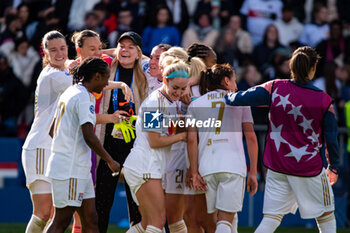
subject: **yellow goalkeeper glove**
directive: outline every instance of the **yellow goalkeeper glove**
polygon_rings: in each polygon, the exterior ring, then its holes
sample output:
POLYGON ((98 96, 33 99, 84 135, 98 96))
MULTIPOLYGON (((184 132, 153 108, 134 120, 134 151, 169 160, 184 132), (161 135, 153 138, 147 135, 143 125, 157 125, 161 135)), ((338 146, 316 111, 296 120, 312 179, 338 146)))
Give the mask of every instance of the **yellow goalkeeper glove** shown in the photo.
POLYGON ((131 142, 131 139, 135 139, 135 132, 134 134, 135 127, 133 127, 130 123, 128 119, 124 119, 121 123, 118 123, 114 124, 114 129, 122 132, 125 142, 127 143, 131 142))

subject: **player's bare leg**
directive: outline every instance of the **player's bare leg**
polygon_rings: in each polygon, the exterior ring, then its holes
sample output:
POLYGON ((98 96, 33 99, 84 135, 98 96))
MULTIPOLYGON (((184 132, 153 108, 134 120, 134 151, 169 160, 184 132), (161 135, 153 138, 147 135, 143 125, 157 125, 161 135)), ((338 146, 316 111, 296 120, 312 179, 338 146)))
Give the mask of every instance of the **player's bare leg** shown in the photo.
POLYGON ((145 232, 151 231, 156 232, 161 232, 165 224, 166 211, 165 210, 165 201, 164 192, 161 183, 161 179, 150 179, 140 187, 136 194, 138 200, 140 205, 141 212, 142 218, 147 218, 147 227, 145 232))
POLYGON ((142 217, 140 222, 130 227, 126 233, 144 233, 146 228, 147 228, 147 218, 145 210, 143 210, 139 205, 139 211, 142 217))
POLYGON ((76 207, 65 207, 63 208, 55 208, 55 212, 53 220, 48 229, 46 233, 64 233, 65 229, 66 230, 70 223, 74 212, 76 209, 76 207))
POLYGON ((206 199, 205 194, 201 194, 197 195, 194 196, 196 196, 195 201, 196 210, 198 215, 197 216, 197 220, 204 229, 206 233, 214 233, 216 229, 217 212, 216 214, 216 212, 212 214, 208 214, 207 211, 206 199))
POLYGON ((28 233, 39 233, 43 232, 44 229, 47 223, 47 222, 50 218, 52 206, 52 196, 49 192, 49 194, 35 194, 31 195, 31 197, 33 205, 33 214, 28 224, 25 232, 28 233))
POLYGON ((74 219, 72 229, 72 233, 80 233, 82 232, 81 227, 81 223, 79 215, 76 211, 73 216, 74 219))
POLYGON ((187 233, 187 228, 185 223, 183 219, 185 206, 184 208, 184 195, 182 194, 168 194, 168 192, 165 196, 166 210, 166 215, 169 227, 170 233, 187 233))
POLYGON ((204 233, 204 230, 197 219, 197 217, 199 213, 197 213, 197 209, 195 203, 195 199, 197 195, 185 195, 184 200, 185 198, 185 206, 184 219, 187 227, 188 233, 204 233))
POLYGON ((84 199, 80 208, 77 209, 79 214, 82 225, 82 232, 87 233, 95 233, 99 232, 98 228, 98 224, 97 222, 98 218, 95 205, 95 198, 91 198, 87 199, 84 199))
POLYGON ((235 213, 226 212, 224 211, 218 210, 218 214, 217 217, 218 219, 216 225, 216 233, 231 233, 232 228, 232 224, 235 214, 235 213))

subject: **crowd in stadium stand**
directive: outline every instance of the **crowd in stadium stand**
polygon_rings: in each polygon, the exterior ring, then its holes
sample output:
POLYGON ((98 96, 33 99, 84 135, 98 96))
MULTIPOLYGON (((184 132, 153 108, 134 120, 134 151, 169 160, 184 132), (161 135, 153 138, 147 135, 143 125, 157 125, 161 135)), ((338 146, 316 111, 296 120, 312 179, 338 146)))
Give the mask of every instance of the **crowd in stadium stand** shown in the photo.
MULTIPOLYGON (((42 56, 41 39, 46 32, 57 29, 67 36, 67 42, 75 31, 89 29, 98 32, 105 44, 105 48, 115 48, 119 37, 125 31, 133 30, 143 36, 143 54, 149 55, 153 47, 160 43, 186 47, 195 42, 200 41, 214 48, 218 58, 218 63, 230 63, 238 73, 238 88, 243 90, 260 83, 276 78, 289 79, 290 73, 288 62, 292 51, 301 45, 308 45, 315 48, 322 58, 319 62, 314 84, 333 98, 339 125, 345 125, 344 108, 345 103, 350 100, 350 17, 347 13, 350 9, 350 1, 342 0, 224 0, 107 0, 85 0, 83 5, 81 0, 0 0, 0 136, 10 136, 25 138, 33 121, 34 93, 38 76, 42 68, 42 56)), ((76 56, 73 42, 69 50, 69 58, 73 60, 76 56)), ((265 123, 264 119, 254 116, 256 123, 265 123)))

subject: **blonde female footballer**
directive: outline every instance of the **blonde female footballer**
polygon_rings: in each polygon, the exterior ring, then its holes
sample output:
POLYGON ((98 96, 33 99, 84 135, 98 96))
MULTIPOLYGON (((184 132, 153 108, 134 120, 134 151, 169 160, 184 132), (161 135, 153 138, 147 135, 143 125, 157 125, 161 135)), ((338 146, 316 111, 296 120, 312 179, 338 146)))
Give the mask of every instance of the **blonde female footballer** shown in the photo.
POLYGON ((186 63, 176 58, 173 63, 165 67, 163 74, 163 86, 154 92, 142 103, 136 125, 136 131, 137 137, 133 148, 127 158, 124 164, 124 172, 125 178, 130 187, 134 200, 139 206, 142 218, 141 224, 137 224, 130 228, 128 232, 157 232, 161 233, 164 225, 166 216, 164 191, 162 187, 162 180, 165 170, 165 158, 169 155, 171 147, 174 143, 186 140, 186 133, 184 132, 173 135, 168 124, 163 125, 161 117, 176 115, 177 113, 178 100, 183 93, 187 86, 189 77, 188 73, 189 69, 186 63), (146 113, 147 117, 143 118, 146 113), (150 126, 153 122, 153 127, 150 126))

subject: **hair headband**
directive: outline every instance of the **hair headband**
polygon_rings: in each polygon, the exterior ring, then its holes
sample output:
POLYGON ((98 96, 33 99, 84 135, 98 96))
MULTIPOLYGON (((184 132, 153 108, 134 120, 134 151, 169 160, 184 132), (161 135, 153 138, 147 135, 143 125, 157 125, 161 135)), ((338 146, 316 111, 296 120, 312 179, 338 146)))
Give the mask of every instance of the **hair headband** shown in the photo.
POLYGON ((173 78, 184 78, 189 79, 189 75, 187 71, 182 70, 178 70, 173 72, 165 78, 168 78, 166 79, 173 78))

